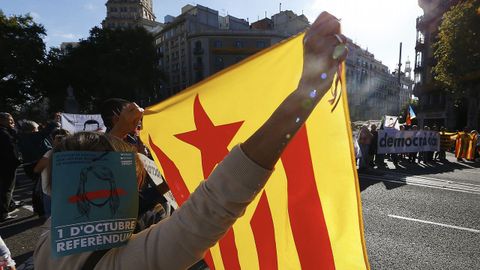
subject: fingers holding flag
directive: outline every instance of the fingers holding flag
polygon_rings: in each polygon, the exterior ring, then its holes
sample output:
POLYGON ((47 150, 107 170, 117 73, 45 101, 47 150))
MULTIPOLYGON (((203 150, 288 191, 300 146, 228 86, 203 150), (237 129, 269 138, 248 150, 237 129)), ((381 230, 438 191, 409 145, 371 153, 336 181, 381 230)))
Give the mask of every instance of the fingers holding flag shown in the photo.
POLYGON ((305 35, 304 40, 304 59, 302 76, 299 88, 306 88, 309 92, 313 89, 317 90, 319 99, 325 94, 332 84, 334 76, 338 69, 338 64, 345 60, 348 52, 345 44, 347 39, 341 33, 341 28, 340 21, 334 16, 324 11, 315 21, 305 35))

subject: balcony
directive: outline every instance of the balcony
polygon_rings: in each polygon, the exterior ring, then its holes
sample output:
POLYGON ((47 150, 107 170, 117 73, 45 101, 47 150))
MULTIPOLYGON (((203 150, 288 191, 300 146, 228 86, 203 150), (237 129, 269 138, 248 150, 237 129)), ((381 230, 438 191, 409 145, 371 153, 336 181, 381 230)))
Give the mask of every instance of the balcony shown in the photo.
POLYGON ((425 48, 425 43, 424 39, 418 39, 416 43, 415 50, 417 51, 421 51, 423 52, 425 48))
POLYGON ((421 16, 416 18, 416 28, 417 30, 424 29, 426 25, 426 23, 425 16, 421 16))
POLYGON ((424 65, 422 63, 418 63, 415 65, 414 72, 415 73, 422 73, 424 70, 424 65))

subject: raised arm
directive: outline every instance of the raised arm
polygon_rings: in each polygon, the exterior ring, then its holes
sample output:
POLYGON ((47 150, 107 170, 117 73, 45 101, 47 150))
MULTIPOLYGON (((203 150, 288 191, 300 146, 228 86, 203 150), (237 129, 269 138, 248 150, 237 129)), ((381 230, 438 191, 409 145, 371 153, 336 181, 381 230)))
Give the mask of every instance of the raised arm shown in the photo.
MULTIPOLYGON (((340 35, 340 25, 337 19, 328 13, 322 13, 307 32, 304 39, 304 63, 302 76, 297 89, 285 99, 264 125, 239 147, 235 147, 231 152, 215 169, 206 181, 202 182, 185 203, 170 217, 131 237, 127 245, 109 251, 98 263, 96 269, 186 269, 204 256, 205 252, 223 237, 238 218, 242 216, 248 206, 262 189, 270 175, 272 169, 292 136, 298 131, 315 107, 331 86, 339 63, 345 58, 346 52, 335 48, 346 39, 340 35), (303 106, 305 99, 312 100, 312 106, 307 108, 303 106)), ((126 127, 130 127, 138 121, 133 117, 124 121, 126 127)), ((121 137, 129 128, 121 128, 117 134, 121 137)), ((48 255, 37 253, 36 259, 48 255)), ((129 108, 141 114, 136 108, 129 108)))
POLYGON ((342 46, 346 39, 341 33, 339 20, 327 12, 323 12, 312 25, 305 35, 304 40, 304 60, 302 76, 297 89, 288 96, 275 111, 269 119, 248 139, 241 146, 244 153, 251 159, 261 166, 268 169, 272 169, 291 138, 305 122, 317 104, 331 86, 339 63, 345 59, 347 51, 341 49, 346 47, 342 46), (313 105, 308 107, 302 106, 306 100, 311 100, 313 105))

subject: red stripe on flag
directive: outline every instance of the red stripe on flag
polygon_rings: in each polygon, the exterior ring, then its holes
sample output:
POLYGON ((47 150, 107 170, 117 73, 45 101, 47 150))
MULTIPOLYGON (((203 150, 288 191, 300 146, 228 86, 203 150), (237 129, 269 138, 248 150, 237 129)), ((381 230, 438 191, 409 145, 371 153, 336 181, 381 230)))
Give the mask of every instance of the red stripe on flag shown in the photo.
POLYGON ((79 195, 71 196, 68 198, 68 202, 71 203, 76 203, 80 201, 89 200, 101 199, 108 198, 115 194, 119 196, 122 196, 127 194, 125 190, 121 188, 118 188, 114 190, 102 190, 87 192, 84 194, 84 197, 79 195))
POLYGON ((314 174, 308 139, 306 127, 304 125, 295 136, 287 147, 281 158, 287 178, 288 206, 290 221, 293 235, 299 257, 301 268, 305 270, 314 269, 335 269, 335 266, 330 241, 316 184, 314 174))
POLYGON ((277 256, 275 236, 274 229, 274 225, 269 205, 268 199, 264 190, 261 197, 257 207, 252 218, 250 222, 255 240, 255 244, 257 248, 257 251, 259 263, 259 270, 271 270, 278 269, 278 265, 277 256))
POLYGON ((181 175, 179 170, 174 163, 159 147, 155 145, 150 136, 149 138, 149 143, 157 158, 158 158, 159 162, 164 170, 165 178, 168 179, 168 184, 178 204, 181 205, 186 201, 190 194, 190 193, 181 175))
POLYGON ((233 228, 230 228, 223 238, 219 241, 220 250, 222 259, 224 266, 225 269, 230 270, 240 270, 241 268, 239 262, 238 255, 238 251, 236 247, 235 238, 233 228))
MULTIPOLYGON (((190 194, 190 193, 181 175, 179 170, 171 159, 157 146, 154 143, 149 135, 149 143, 151 148, 154 152, 159 162, 164 170, 165 178, 168 179, 168 184, 178 204, 181 205, 186 201, 190 194)), ((211 270, 215 270, 215 266, 210 251, 207 252, 204 258, 211 270)))

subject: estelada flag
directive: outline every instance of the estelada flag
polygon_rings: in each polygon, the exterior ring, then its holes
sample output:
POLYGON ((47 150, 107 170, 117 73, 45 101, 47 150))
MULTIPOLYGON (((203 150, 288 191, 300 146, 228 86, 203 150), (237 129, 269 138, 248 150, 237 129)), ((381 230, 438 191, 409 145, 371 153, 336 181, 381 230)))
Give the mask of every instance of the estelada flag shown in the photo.
MULTIPOLYGON (((331 269, 360 270, 369 268, 363 232, 362 212, 346 96, 345 73, 336 93, 334 86, 322 99, 306 123, 294 137, 283 154, 264 190, 247 209, 245 213, 217 245, 210 249, 205 258, 212 269, 331 269)), ((143 119, 142 141, 147 142, 171 189, 179 204, 183 203, 202 180, 206 178, 232 147, 245 140, 264 123, 281 102, 296 88, 302 72, 303 56, 302 35, 266 50, 199 83, 160 103, 146 109, 143 119)), ((302 106, 312 106, 311 101, 305 100, 302 106)))

